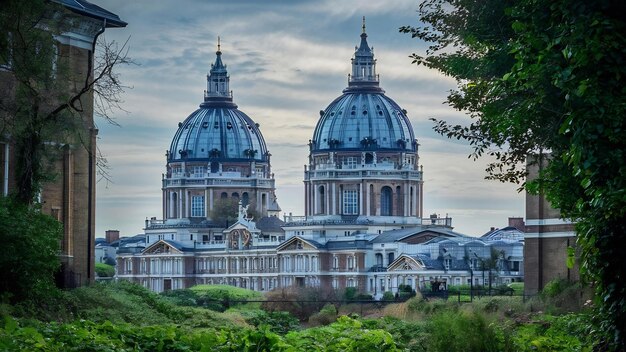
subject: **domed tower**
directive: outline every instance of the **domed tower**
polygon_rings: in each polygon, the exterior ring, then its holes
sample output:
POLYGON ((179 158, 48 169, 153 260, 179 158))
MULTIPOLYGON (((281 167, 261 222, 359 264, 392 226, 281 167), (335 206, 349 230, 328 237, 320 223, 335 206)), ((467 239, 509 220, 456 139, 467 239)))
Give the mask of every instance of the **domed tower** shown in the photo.
POLYGON ((305 172, 305 212, 309 220, 365 220, 381 224, 419 224, 422 216, 422 173, 419 169, 418 144, 405 110, 385 94, 384 90, 380 87, 373 50, 368 44, 364 21, 361 41, 354 54, 348 88, 322 112, 310 143, 309 165, 305 172))
POLYGON ((222 61, 219 39, 215 62, 207 76, 207 88, 204 94, 204 101, 199 108, 177 125, 178 129, 167 152, 167 171, 163 179, 163 217, 170 222, 186 222, 182 220, 206 220, 218 200, 232 198, 240 199, 244 206, 249 204, 251 209, 255 209, 261 216, 276 215, 280 209, 276 203, 274 178, 271 171, 270 156, 258 124, 236 107, 229 86, 229 77, 226 66, 222 61))

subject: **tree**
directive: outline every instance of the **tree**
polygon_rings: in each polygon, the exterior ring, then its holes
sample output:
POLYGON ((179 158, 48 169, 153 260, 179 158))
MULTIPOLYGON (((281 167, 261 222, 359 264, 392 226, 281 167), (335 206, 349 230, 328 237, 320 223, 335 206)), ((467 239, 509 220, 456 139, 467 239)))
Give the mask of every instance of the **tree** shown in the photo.
POLYGON ((457 109, 468 113, 473 121, 464 127, 435 119, 435 131, 450 138, 465 139, 473 148, 472 158, 488 155, 496 159, 487 166, 487 178, 508 182, 522 183, 526 175, 524 164, 528 156, 531 163, 540 162, 546 165, 536 180, 523 184, 529 192, 542 192, 562 216, 576 221, 577 243, 581 250, 581 272, 595 286, 598 305, 596 317, 601 326, 595 332, 608 331, 609 339, 598 338, 603 347, 616 349, 626 344, 626 266, 623 261, 626 251, 622 238, 626 232, 626 97, 623 79, 626 74, 626 26, 622 16, 626 7, 623 3, 607 0, 594 1, 574 0, 541 1, 533 0, 509 1, 427 0, 419 6, 420 27, 404 26, 400 30, 430 44, 425 55, 412 54, 413 62, 439 71, 456 79, 459 86, 448 95, 447 103, 457 109))
MULTIPOLYGON (((237 221, 239 212, 239 198, 222 198, 215 201, 209 215, 210 219, 221 226, 227 226, 231 225, 237 221)), ((248 210, 248 216, 252 218, 257 221, 260 217, 259 213, 255 209, 250 206, 248 210)))
POLYGON ((16 157, 16 186, 15 194, 18 200, 27 204, 32 204, 41 190, 42 183, 54 177, 50 171, 51 161, 56 159, 59 149, 53 145, 74 144, 92 148, 87 134, 92 126, 90 115, 92 103, 97 113, 112 122, 109 113, 121 103, 120 96, 124 88, 113 70, 117 65, 130 63, 125 45, 120 48, 114 43, 97 41, 104 28, 94 38, 91 53, 98 53, 95 65, 90 57, 86 58, 88 66, 86 72, 76 72, 68 66, 67 53, 61 52, 55 37, 81 24, 76 19, 76 15, 55 2, 40 0, 25 1, 10 0, 4 2, 0 14, 0 61, 5 89, 0 97, 0 132, 4 138, 9 138, 13 144, 16 157))
POLYGON ((59 242, 61 235, 61 224, 49 216, 43 214, 37 209, 23 204, 6 197, 0 197, 0 241, 3 245, 4 254, 0 258, 0 291, 4 297, 0 297, 14 302, 20 300, 38 298, 53 291, 54 287, 54 275, 59 266, 58 256, 59 242))

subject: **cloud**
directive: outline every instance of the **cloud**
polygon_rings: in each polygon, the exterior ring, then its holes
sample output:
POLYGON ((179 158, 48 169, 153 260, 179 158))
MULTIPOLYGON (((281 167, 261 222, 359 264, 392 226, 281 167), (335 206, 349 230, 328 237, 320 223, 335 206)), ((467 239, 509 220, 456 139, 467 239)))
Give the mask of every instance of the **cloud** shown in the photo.
POLYGON ((258 122, 272 156, 272 167, 275 174, 279 202, 284 211, 303 214, 303 166, 307 161, 309 140, 318 121, 319 113, 346 87, 351 58, 360 39, 361 16, 367 16, 368 41, 375 51, 382 86, 390 97, 407 110, 420 144, 420 154, 425 173, 425 211, 452 213, 458 231, 481 234, 493 226, 505 226, 506 216, 523 215, 523 201, 512 185, 505 186, 484 180, 484 161, 476 163, 466 158, 472 149, 462 142, 441 137, 433 131, 430 117, 441 118, 454 123, 467 123, 468 117, 442 104, 455 81, 436 72, 411 64, 410 53, 423 50, 425 44, 397 32, 400 25, 417 24, 416 14, 417 4, 414 0, 375 1, 286 1, 259 2, 250 0, 157 2, 116 0, 95 0, 97 4, 117 14, 130 25, 124 29, 108 29, 105 34, 108 40, 124 41, 130 35, 130 55, 141 65, 119 68, 123 83, 135 87, 124 94, 124 107, 130 114, 120 112, 117 117, 122 129, 100 124, 99 145, 109 161, 113 183, 99 182, 97 193, 97 234, 102 235, 107 228, 118 228, 124 236, 140 233, 146 217, 161 217, 161 175, 165 170, 165 153, 177 128, 177 124, 199 107, 206 87, 206 75, 215 59, 217 35, 221 36, 223 59, 229 70, 235 102, 242 111, 258 122))

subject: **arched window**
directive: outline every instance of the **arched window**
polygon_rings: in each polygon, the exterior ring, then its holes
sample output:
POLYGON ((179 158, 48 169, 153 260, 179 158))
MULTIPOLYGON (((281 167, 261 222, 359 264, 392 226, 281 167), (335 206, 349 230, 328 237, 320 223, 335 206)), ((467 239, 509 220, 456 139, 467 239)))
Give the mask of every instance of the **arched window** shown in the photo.
POLYGON ((220 198, 222 199, 226 199, 228 198, 228 194, 226 192, 222 192, 220 198))
POLYGON ((318 198, 319 202, 318 209, 319 209, 318 213, 320 214, 324 214, 326 213, 325 206, 326 200, 325 195, 325 191, 324 186, 320 186, 318 189, 319 194, 318 198))
POLYGON ((232 198, 240 199, 239 198, 239 193, 237 192, 233 192, 231 196, 232 196, 232 198))
POLYGON ((376 215, 376 203, 374 193, 374 188, 373 184, 370 184, 369 189, 369 198, 368 200, 370 204, 369 205, 370 209, 369 210, 369 214, 372 215, 376 215))
POLYGON ((396 216, 402 216, 404 215, 404 211, 403 200, 402 191, 400 186, 397 186, 396 189, 396 203, 397 201, 396 208, 396 216))
POLYGON ((375 258, 376 256, 376 263, 377 267, 382 267, 383 265, 383 255, 380 253, 376 253, 375 258))
POLYGON ((374 160, 373 155, 372 153, 366 153, 365 156, 365 164, 372 164, 374 160))
POLYGON ((389 265, 394 261, 395 257, 395 256, 394 252, 390 252, 389 254, 388 252, 388 265, 389 265))
POLYGON ((242 205, 245 206, 249 204, 249 196, 248 192, 244 192, 242 195, 242 205))
POLYGON ((173 218, 177 218, 178 216, 178 197, 176 192, 174 192, 173 194, 172 192, 172 197, 171 212, 170 217, 173 218))
POLYGON ((413 216, 414 214, 414 189, 411 185, 409 195, 410 195, 409 204, 409 216, 413 216))
POLYGON ((380 203, 381 205, 380 214, 383 216, 391 216, 392 214, 392 190, 390 187, 386 186, 381 189, 381 199, 380 203))
POLYGON ((219 163, 215 161, 212 161, 210 165, 210 172, 213 173, 218 173, 219 171, 219 163))

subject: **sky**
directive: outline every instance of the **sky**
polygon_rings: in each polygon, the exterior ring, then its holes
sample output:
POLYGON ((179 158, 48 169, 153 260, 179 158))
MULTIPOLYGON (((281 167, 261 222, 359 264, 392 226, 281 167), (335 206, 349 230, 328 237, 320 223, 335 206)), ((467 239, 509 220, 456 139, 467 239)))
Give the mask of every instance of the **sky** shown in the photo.
POLYGON ((434 213, 444 216, 448 214, 456 231, 473 236, 482 235, 492 227, 506 227, 509 217, 524 217, 524 196, 516 191, 518 186, 484 179, 486 161, 467 158, 472 149, 462 141, 451 140, 434 133, 431 117, 455 123, 468 123, 468 117, 444 104, 448 92, 455 87, 454 79, 411 63, 410 53, 424 53, 426 45, 397 30, 402 25, 417 25, 417 0, 372 1, 296 0, 258 1, 253 0, 203 1, 91 0, 96 4, 120 16, 129 25, 122 29, 108 29, 103 36, 107 41, 128 42, 129 55, 138 64, 119 67, 117 71, 123 84, 129 87, 122 96, 122 109, 112 113, 119 127, 97 119, 99 149, 108 161, 108 178, 101 178, 97 186, 96 235, 103 238, 105 230, 117 229, 123 237, 142 233, 146 218, 162 218, 161 179, 166 163, 165 154, 180 122, 198 108, 206 88, 206 75, 215 59, 217 36, 221 38, 222 58, 228 69, 235 102, 239 108, 259 124, 272 158, 272 168, 275 175, 278 201, 284 212, 304 215, 303 176, 308 153, 307 144, 313 133, 320 114, 346 88, 351 58, 360 40, 362 16, 366 17, 368 43, 374 48, 381 85, 387 95, 407 111, 420 146, 419 153, 424 172, 424 217, 434 213))

